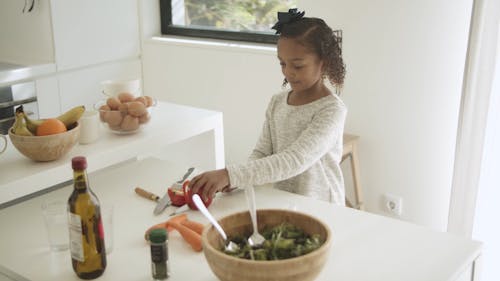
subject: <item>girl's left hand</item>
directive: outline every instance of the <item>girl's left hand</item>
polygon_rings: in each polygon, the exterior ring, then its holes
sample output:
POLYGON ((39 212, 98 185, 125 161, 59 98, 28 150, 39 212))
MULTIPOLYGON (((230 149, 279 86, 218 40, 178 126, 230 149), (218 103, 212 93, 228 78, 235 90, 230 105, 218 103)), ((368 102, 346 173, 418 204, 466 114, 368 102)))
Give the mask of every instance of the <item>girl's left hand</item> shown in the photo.
POLYGON ((215 193, 229 187, 229 177, 228 173, 226 169, 220 169, 203 173, 196 176, 190 181, 189 186, 193 193, 199 193, 204 200, 215 197, 215 193))

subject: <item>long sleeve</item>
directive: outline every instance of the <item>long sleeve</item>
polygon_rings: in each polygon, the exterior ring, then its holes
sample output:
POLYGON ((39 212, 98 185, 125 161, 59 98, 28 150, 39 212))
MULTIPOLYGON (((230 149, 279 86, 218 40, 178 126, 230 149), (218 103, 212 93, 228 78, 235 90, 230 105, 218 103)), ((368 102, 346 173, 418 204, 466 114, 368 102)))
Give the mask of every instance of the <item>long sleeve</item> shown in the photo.
MULTIPOLYGON (((295 176, 303 172, 309 168, 330 150, 338 139, 342 137, 342 134, 346 111, 338 107, 330 107, 316 113, 307 127, 292 144, 277 153, 260 158, 255 158, 244 164, 229 166, 228 170, 230 177, 231 185, 236 186, 241 186, 258 185, 273 182, 281 181, 295 176)), ((266 148, 269 146, 262 138, 259 141, 259 146, 266 148)))
POLYGON ((340 163, 343 145, 342 138, 347 109, 338 96, 330 95, 301 106, 287 105, 288 92, 283 92, 274 96, 268 106, 262 132, 256 145, 247 162, 243 164, 228 165, 226 168, 228 172, 231 185, 241 187, 271 183, 277 188, 343 205, 345 198, 344 183, 340 163))
MULTIPOLYGON (((271 116, 271 106, 268 106, 265 116, 265 120, 262 129, 261 133, 255 147, 249 157, 249 161, 256 160, 270 155, 273 153, 271 136, 269 120, 271 116)), ((271 100, 270 105, 274 104, 271 100)))

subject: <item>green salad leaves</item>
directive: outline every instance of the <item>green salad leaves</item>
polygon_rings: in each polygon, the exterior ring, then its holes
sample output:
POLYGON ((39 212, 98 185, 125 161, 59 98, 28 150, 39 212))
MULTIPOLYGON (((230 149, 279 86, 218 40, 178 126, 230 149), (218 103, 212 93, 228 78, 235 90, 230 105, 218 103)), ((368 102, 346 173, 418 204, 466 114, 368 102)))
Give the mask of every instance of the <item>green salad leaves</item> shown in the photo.
POLYGON ((319 234, 309 235, 302 230, 290 223, 286 222, 276 226, 264 228, 262 235, 267 239, 260 247, 252 247, 247 243, 248 236, 243 235, 231 237, 230 240, 237 244, 240 249, 236 252, 228 252, 221 248, 226 254, 241 258, 255 260, 278 260, 296 257, 309 253, 320 247, 324 241, 321 241, 319 234))

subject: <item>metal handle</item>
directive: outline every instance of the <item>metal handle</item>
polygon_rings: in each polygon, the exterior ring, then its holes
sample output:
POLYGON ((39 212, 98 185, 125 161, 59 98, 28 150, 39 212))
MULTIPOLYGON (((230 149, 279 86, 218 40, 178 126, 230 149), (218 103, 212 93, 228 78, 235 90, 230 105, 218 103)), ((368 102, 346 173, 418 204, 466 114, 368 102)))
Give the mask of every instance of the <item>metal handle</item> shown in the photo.
POLYGON ((193 202, 194 202, 198 209, 212 224, 221 235, 225 241, 226 239, 227 241, 227 236, 220 225, 210 213, 202 201, 198 194, 194 194, 192 197, 193 202))
POLYGON ((249 205, 249 209, 254 232, 258 232, 257 223, 256 209, 255 196, 254 188, 253 186, 249 186, 245 188, 245 193, 246 193, 249 205))
POLYGON ((30 97, 30 98, 19 100, 5 102, 1 102, 0 104, 0 108, 5 108, 19 105, 32 102, 37 101, 37 97, 30 97))
MULTIPOLYGON (((12 117, 8 117, 6 118, 0 119, 0 123, 3 123, 8 121, 10 122, 14 120, 15 120, 16 117, 14 116, 10 116, 12 117)), ((32 116, 30 115, 34 115, 34 112, 30 111, 25 111, 25 115, 32 116)))

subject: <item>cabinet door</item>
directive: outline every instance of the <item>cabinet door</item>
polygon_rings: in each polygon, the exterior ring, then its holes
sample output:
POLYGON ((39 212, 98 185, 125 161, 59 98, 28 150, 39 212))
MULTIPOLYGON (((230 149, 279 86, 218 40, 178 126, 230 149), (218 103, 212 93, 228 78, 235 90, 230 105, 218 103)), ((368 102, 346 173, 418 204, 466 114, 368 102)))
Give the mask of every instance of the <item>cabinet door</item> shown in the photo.
POLYGON ((64 70, 127 58, 139 58, 140 49, 137 0, 51 0, 52 19, 55 55, 58 70, 64 70))
POLYGON ((134 60, 120 61, 88 67, 74 71, 65 72, 58 74, 58 79, 60 100, 61 112, 65 111, 76 105, 85 105, 86 108, 92 109, 94 104, 105 97, 102 92, 101 82, 105 80, 124 80, 141 78, 142 67, 140 59, 134 60))

